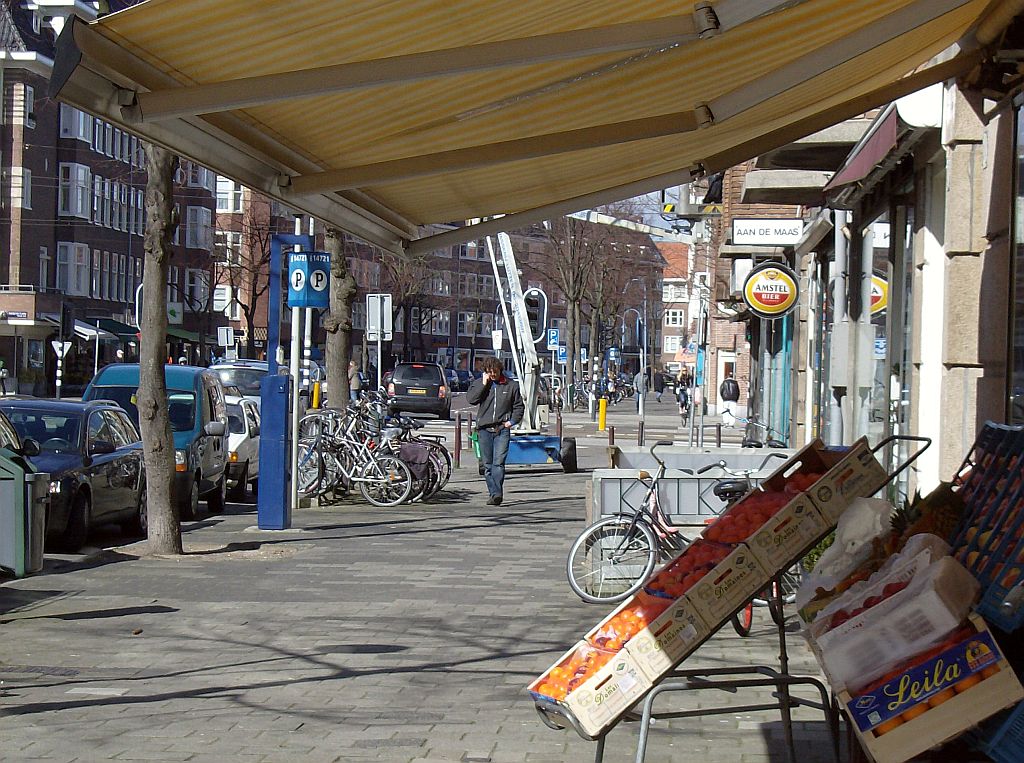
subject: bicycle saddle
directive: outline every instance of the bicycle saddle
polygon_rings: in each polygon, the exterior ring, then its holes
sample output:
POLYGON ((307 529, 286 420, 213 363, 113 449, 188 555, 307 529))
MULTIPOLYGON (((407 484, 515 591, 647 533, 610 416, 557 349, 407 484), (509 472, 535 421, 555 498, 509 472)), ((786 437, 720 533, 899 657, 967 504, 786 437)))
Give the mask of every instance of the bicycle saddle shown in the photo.
POLYGON ((714 495, 720 499, 725 500, 741 496, 750 490, 750 485, 748 480, 744 479, 729 479, 720 481, 714 486, 713 491, 714 495))

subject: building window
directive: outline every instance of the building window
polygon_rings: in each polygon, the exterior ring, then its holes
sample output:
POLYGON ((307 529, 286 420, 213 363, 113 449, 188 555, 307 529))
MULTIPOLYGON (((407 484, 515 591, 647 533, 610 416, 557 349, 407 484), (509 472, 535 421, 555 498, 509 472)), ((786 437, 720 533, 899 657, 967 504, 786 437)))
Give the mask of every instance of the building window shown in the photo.
POLYGON ((210 250, 212 245, 212 211, 206 207, 188 206, 186 221, 186 247, 210 250))
POLYGON ((675 335, 664 335, 664 353, 675 353, 679 350, 682 339, 682 337, 675 335))
POLYGON ((460 312, 458 315, 457 330, 459 336, 463 336, 472 337, 476 336, 477 330, 477 314, 473 312, 460 312))
POLYGON ((121 221, 120 230, 125 232, 130 231, 128 219, 129 195, 129 188, 124 184, 120 184, 119 188, 121 217, 121 221))
POLYGON ((59 203, 58 210, 60 215, 78 217, 89 220, 91 211, 91 195, 92 189, 91 172, 88 166, 75 163, 60 163, 59 168, 59 203))
MULTIPOLYGON (((352 305, 352 324, 354 329, 364 330, 366 326, 366 307, 365 302, 354 302, 352 305)), ((402 324, 399 323, 396 325, 400 326, 402 324)))
POLYGON ((179 301, 179 292, 178 288, 179 280, 179 270, 177 266, 172 266, 168 272, 168 282, 167 301, 170 303, 175 303, 179 301))
POLYGON ((39 252, 39 280, 38 285, 44 289, 49 287, 49 268, 51 259, 47 247, 40 247, 39 252))
POLYGON ((175 203, 174 208, 174 217, 179 221, 177 225, 175 225, 172 237, 172 245, 180 245, 180 230, 181 228, 180 203, 175 203))
POLYGON ((685 311, 680 309, 671 309, 665 311, 664 320, 664 326, 669 327, 683 327, 685 324, 685 311))
POLYGON ((109 299, 110 289, 110 252, 103 252, 102 262, 100 298, 105 299, 109 299))
POLYGON ((227 213, 238 213, 242 212, 242 204, 243 190, 241 184, 235 182, 225 177, 217 176, 216 181, 217 211, 227 213))
POLYGON ((111 253, 111 259, 110 294, 110 299, 114 301, 120 301, 122 296, 120 289, 120 276, 119 259, 117 253, 111 253))
POLYGON ((91 296, 97 299, 101 297, 101 261, 102 255, 100 250, 94 250, 92 254, 91 296))
POLYGON ((103 144, 104 124, 102 120, 98 118, 94 118, 92 124, 92 147, 95 152, 99 153, 103 153, 103 144))
POLYGON ((64 138, 81 140, 88 144, 92 140, 93 122, 92 117, 77 109, 66 104, 61 104, 60 111, 60 137, 64 138))
POLYGON ((32 174, 30 170, 20 167, 11 167, 11 188, 12 204, 23 209, 32 209, 32 174))
POLYGON ((28 84, 24 85, 23 107, 24 121, 25 126, 29 128, 35 128, 36 124, 36 118, 34 110, 34 88, 28 84))
POLYGON ((431 334, 435 335, 448 336, 450 333, 450 311, 444 310, 445 311, 433 310, 431 320, 431 334))
POLYGON ((184 300, 186 309, 193 312, 201 312, 205 308, 208 295, 209 272, 203 270, 188 268, 185 272, 185 293, 184 300))
POLYGON ((430 293, 439 296, 450 296, 452 285, 451 271, 443 271, 434 275, 431 279, 430 284, 430 293))
POLYGON ((110 158, 113 154, 113 126, 108 123, 104 123, 104 144, 103 153, 110 158))
POLYGON ((89 296, 90 260, 90 253, 88 245, 68 242, 58 242, 57 247, 57 288, 70 295, 89 296))
POLYGON ((242 249, 242 233, 235 231, 218 231, 215 235, 215 250, 218 255, 220 263, 228 267, 236 267, 241 265, 242 261, 241 253, 242 249))
POLYGON ((480 314, 480 319, 478 325, 478 335, 489 339, 491 337, 494 327, 494 315, 490 313, 480 314))

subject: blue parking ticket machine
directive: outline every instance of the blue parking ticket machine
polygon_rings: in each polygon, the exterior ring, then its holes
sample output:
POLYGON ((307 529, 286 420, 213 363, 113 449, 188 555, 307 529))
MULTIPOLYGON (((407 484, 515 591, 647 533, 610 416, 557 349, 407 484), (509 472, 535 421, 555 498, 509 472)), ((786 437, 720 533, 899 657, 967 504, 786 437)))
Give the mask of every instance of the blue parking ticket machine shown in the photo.
POLYGON ((260 489, 257 496, 258 524, 259 529, 275 530, 288 529, 291 525, 291 510, 288 492, 287 470, 281 466, 288 463, 288 429, 289 375, 267 375, 261 381, 260 489))

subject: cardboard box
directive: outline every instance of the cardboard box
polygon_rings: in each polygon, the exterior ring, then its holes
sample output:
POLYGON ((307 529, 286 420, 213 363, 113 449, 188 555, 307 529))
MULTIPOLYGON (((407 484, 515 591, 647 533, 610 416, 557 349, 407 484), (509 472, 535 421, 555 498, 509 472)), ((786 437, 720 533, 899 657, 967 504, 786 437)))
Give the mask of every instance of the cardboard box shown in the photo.
POLYGON ((893 595, 870 609, 815 638, 833 689, 837 691, 849 687, 853 681, 862 686, 887 670, 879 656, 889 656, 892 664, 907 659, 940 641, 964 620, 978 592, 977 582, 960 564, 950 557, 944 557, 931 565, 923 574, 926 578, 893 595))
POLYGON ((808 493, 825 520, 831 525, 835 525, 842 513, 854 499, 861 497, 870 497, 883 488, 888 480, 888 474, 872 453, 865 437, 861 438, 845 451, 825 451, 828 460, 838 454, 839 458, 828 470, 821 479, 809 488, 808 493))
POLYGON ((757 593, 768 585, 770 578, 746 544, 740 544, 727 557, 720 562, 705 576, 690 588, 686 596, 706 624, 713 631, 757 593))
POLYGON ((839 699, 868 757, 876 763, 895 763, 904 761, 955 738, 968 729, 1024 697, 1024 690, 982 620, 976 616, 971 617, 978 632, 923 664, 893 678, 872 692, 853 697, 846 692, 839 693, 839 699), (999 671, 878 737, 872 729, 945 692, 971 675, 990 669, 995 665, 999 671))
POLYGON ((831 524, 825 521, 811 500, 805 495, 799 495, 771 518, 756 532, 748 539, 747 544, 761 565, 769 574, 783 570, 796 559, 800 557, 831 529, 831 524))
POLYGON ((711 630, 685 594, 673 602, 671 606, 648 627, 632 638, 625 648, 651 681, 655 682, 689 655, 711 634, 711 630))
POLYGON ((616 722, 621 715, 640 699, 653 685, 626 650, 621 650, 564 699, 560 701, 537 692, 537 688, 551 670, 569 659, 578 648, 593 649, 584 640, 565 653, 547 670, 527 687, 535 700, 558 705, 575 719, 580 727, 586 734, 595 737, 616 722))

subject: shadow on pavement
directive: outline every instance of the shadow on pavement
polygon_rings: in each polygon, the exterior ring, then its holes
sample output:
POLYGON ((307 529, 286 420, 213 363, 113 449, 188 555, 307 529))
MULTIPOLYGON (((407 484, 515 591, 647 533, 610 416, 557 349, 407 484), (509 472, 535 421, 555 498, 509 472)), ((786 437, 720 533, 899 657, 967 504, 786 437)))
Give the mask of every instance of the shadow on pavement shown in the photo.
POLYGON ((112 618, 145 614, 154 614, 175 613, 180 611, 179 608, 159 605, 127 607, 86 611, 32 615, 23 617, 14 617, 7 619, 0 619, 0 624, 7 624, 18 620, 41 619, 56 619, 68 621, 85 620, 101 618, 112 618))

